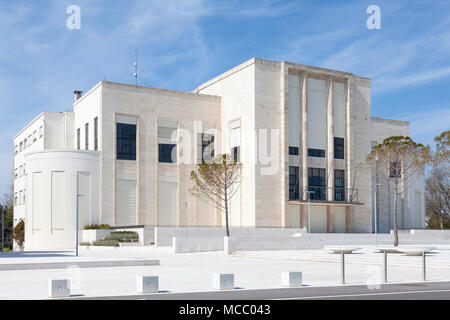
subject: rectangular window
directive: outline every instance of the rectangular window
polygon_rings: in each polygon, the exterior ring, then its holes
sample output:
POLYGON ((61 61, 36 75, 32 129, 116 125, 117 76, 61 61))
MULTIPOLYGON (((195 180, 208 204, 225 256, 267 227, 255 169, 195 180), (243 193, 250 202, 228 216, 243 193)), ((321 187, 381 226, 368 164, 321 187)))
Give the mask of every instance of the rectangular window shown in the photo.
POLYGON ((24 149, 26 149, 28 145, 27 138, 25 138, 24 141, 24 149))
POLYGON ((80 139, 81 139, 80 136, 80 128, 78 128, 77 131, 77 150, 80 150, 81 146, 80 148, 80 142, 81 144, 80 139))
POLYGON ((23 204, 22 200, 23 202, 23 190, 20 190, 19 193, 19 205, 22 205, 23 204))
POLYGON ((33 141, 34 143, 37 139, 37 131, 34 131, 33 134, 33 141))
POLYGON ((136 125, 130 124, 116 123, 117 131, 116 135, 117 137, 117 147, 116 145, 117 151, 117 159, 122 160, 136 160, 136 125))
POLYGON ((233 160, 237 162, 240 162, 240 146, 236 146, 231 149, 231 155, 233 160))
POLYGON ((18 149, 19 151, 18 146, 19 145, 15 145, 14 150, 15 155, 19 154, 18 153, 18 149))
POLYGON ((89 150, 89 123, 86 123, 85 126, 85 150, 89 150))
POLYGON ((158 161, 162 163, 177 163, 177 135, 178 121, 164 120, 158 120, 158 161))
POLYGON ((337 159, 344 159, 344 138, 340 138, 336 137, 334 139, 334 158, 337 159))
POLYGON ((20 152, 23 151, 23 142, 20 142, 20 150, 19 148, 20 152))
POLYGON ((95 117, 94 120, 94 150, 98 151, 98 117, 95 117))
POLYGON ((176 144, 158 144, 158 161, 164 163, 175 163, 177 162, 176 151, 176 144))
POLYGON ((397 161, 392 161, 390 167, 390 177, 393 178, 401 178, 401 163, 397 161))
POLYGON ((201 137, 202 148, 201 146, 201 163, 209 162, 213 160, 215 155, 214 144, 214 135, 212 134, 202 133, 198 135, 201 137))
POLYGON ((14 179, 17 179, 18 177, 18 170, 16 167, 14 170, 14 179))
POLYGON ((343 170, 334 170, 334 195, 335 201, 345 201, 345 171, 343 170))
POLYGON ((14 194, 14 205, 17 206, 18 204, 18 195, 16 191, 14 194))
POLYGON ((298 200, 299 198, 299 190, 300 186, 299 185, 299 167, 295 167, 291 166, 289 168, 289 200, 298 200))
POLYGON ((326 182, 325 178, 326 170, 322 168, 308 168, 308 191, 314 192, 310 194, 310 198, 313 200, 326 200, 326 182))
POLYGON ((299 149, 300 148, 296 147, 289 146, 289 155, 299 155, 299 149))
POLYGON ((308 156, 312 157, 316 157, 325 158, 325 150, 321 149, 313 149, 309 148, 308 151, 308 156))
POLYGON ((43 135, 43 127, 42 125, 39 129, 39 137, 42 137, 43 135))
POLYGON ((31 146, 32 144, 32 137, 31 133, 28 137, 28 145, 31 146))

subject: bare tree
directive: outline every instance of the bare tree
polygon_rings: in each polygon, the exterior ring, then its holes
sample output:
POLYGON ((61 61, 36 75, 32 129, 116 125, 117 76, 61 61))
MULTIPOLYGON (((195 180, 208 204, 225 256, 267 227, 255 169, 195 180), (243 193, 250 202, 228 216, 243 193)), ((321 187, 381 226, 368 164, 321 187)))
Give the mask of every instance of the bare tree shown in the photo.
POLYGON ((407 188, 415 179, 423 174, 426 165, 431 159, 429 146, 423 146, 422 144, 414 142, 410 137, 398 136, 393 136, 385 139, 383 142, 372 147, 371 153, 367 156, 366 160, 369 164, 374 161, 381 172, 380 177, 385 179, 392 186, 394 198, 393 203, 394 210, 393 214, 394 234, 394 246, 398 246, 398 204, 397 206, 399 190, 405 191, 407 188))
POLYGON ((436 149, 433 154, 432 169, 426 181, 426 210, 429 227, 438 227, 442 229, 445 228, 450 228, 450 129, 435 138, 436 145, 436 149))
POLYGON ((197 165, 197 170, 191 171, 191 179, 194 183, 194 185, 190 190, 193 195, 208 203, 221 211, 225 215, 226 229, 227 236, 229 236, 229 202, 239 190, 242 164, 232 159, 230 155, 223 154, 219 154, 211 161, 197 165))

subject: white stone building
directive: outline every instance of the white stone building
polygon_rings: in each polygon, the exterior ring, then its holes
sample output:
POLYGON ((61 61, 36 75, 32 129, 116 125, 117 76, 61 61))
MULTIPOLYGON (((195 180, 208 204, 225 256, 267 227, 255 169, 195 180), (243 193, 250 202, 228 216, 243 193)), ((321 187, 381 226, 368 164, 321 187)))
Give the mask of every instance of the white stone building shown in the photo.
MULTIPOLYGON (((223 216, 209 205, 194 198, 188 190, 192 185, 189 177, 191 170, 209 154, 230 153, 243 163, 240 191, 231 204, 230 220, 233 227, 310 227, 312 232, 372 232, 374 227, 373 173, 370 168, 361 166, 373 143, 392 135, 409 135, 409 123, 370 117, 370 79, 343 72, 293 63, 268 61, 254 58, 201 85, 190 93, 102 81, 86 93, 75 92, 74 112, 52 113, 44 112, 14 137, 14 165, 15 219, 26 219, 26 249, 70 248, 74 246, 77 207, 79 216, 79 228, 89 224, 105 223, 115 226, 184 226, 187 205, 189 226, 223 226, 223 216), (307 222, 308 194, 310 195, 311 222, 307 222)), ((410 188, 403 193, 401 228, 424 227, 423 178, 410 188)), ((389 208, 387 186, 379 184, 377 205, 378 231, 389 232, 393 211, 389 208)))

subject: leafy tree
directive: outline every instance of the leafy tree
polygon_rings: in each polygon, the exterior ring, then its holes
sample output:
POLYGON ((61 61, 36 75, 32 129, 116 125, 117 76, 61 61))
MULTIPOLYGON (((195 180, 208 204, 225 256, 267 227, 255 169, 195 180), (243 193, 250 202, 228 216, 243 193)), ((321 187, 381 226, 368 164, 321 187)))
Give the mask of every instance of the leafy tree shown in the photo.
POLYGON ((232 159, 231 155, 223 154, 218 154, 213 160, 197 165, 197 170, 193 170, 191 173, 191 179, 194 183, 194 185, 190 190, 193 195, 208 203, 219 210, 225 215, 226 229, 227 236, 229 236, 229 202, 238 191, 239 190, 242 164, 232 159))
POLYGON ((13 231, 13 238, 17 243, 21 251, 22 249, 23 251, 23 244, 25 240, 25 224, 23 219, 20 219, 20 220, 14 228, 13 231))
POLYGON ((394 209, 393 215, 394 233, 394 246, 398 246, 398 198, 399 190, 406 190, 409 184, 413 182, 415 178, 423 174, 426 165, 431 160, 430 155, 430 148, 419 143, 414 142, 410 137, 398 136, 393 136, 383 140, 383 142, 373 146, 371 152, 366 159, 369 163, 375 161, 381 173, 381 177, 388 181, 393 187, 394 201, 393 205, 394 209))
MULTIPOLYGON (((12 240, 14 212, 13 193, 13 185, 11 185, 10 190, 10 191, 4 194, 3 198, 4 220, 5 225, 4 230, 4 238, 5 242, 4 245, 5 249, 12 249, 13 247, 12 240)), ((0 217, 0 225, 1 223, 1 215, 0 217)))
POLYGON ((433 154, 432 168, 429 175, 426 180, 426 191, 425 195, 426 199, 426 212, 428 220, 428 226, 432 228, 450 228, 450 129, 435 138, 436 148, 435 152, 433 154))

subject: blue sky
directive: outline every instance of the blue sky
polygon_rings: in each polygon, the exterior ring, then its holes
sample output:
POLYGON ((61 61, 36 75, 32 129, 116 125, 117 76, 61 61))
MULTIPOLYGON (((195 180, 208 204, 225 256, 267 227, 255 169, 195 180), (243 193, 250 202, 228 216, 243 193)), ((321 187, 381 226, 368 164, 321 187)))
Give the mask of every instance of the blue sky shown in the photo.
POLYGON ((138 48, 140 84, 189 91, 201 83, 252 57, 290 61, 347 71, 358 75, 372 78, 372 116, 411 121, 411 136, 417 141, 431 145, 433 137, 450 127, 450 1, 360 1, 275 1, 238 1, 166 0, 122 1, 115 0, 91 1, 0 0, 0 123, 3 133, 0 137, 0 194, 12 183, 12 136, 42 111, 63 111, 72 109, 72 93, 75 89, 88 90, 102 79, 133 84, 134 49, 138 48), (369 30, 366 26, 366 8, 373 3, 381 8, 381 30, 369 30), (81 10, 81 30, 71 30, 66 27, 67 14, 66 10, 69 5, 78 5, 81 10))

